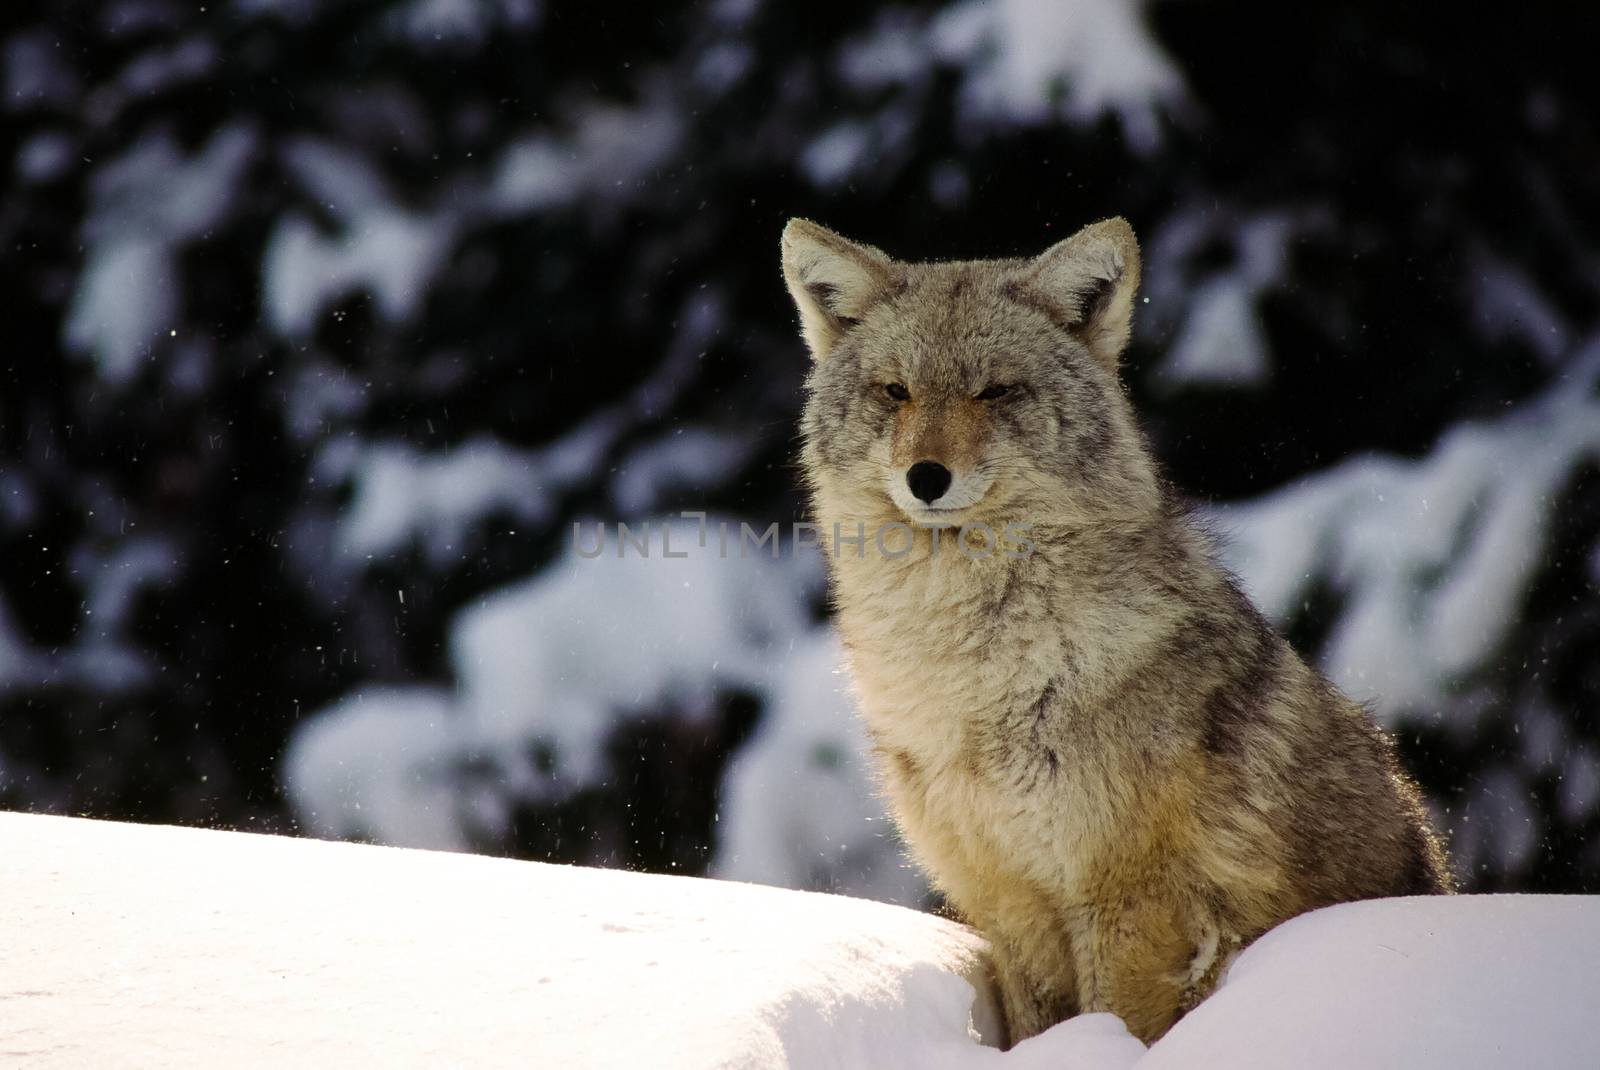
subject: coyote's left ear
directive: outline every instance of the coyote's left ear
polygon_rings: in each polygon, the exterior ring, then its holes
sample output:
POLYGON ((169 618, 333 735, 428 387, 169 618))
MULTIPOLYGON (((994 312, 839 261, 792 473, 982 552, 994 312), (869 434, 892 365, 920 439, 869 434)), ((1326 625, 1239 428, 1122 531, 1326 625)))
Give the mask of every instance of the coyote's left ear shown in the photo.
POLYGON ((796 217, 787 224, 781 240, 783 275, 800 315, 802 333, 815 359, 826 359, 840 338, 885 291, 894 277, 894 262, 878 249, 852 242, 819 225, 796 217))
POLYGON ((1026 269, 1026 284, 1046 300, 1068 326, 1078 332, 1101 362, 1114 371, 1130 336, 1132 308, 1140 276, 1140 260, 1137 240, 1129 223, 1120 216, 1091 224, 1040 254, 1026 269))

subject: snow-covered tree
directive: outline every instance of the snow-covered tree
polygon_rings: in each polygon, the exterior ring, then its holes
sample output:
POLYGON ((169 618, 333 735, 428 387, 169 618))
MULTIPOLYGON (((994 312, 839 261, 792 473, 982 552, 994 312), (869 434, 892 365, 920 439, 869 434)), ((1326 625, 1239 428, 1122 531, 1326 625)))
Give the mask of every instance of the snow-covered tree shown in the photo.
POLYGON ((743 0, 634 6, 440 0, 67 0, 10 12, 0 37, 6 350, 0 369, 0 802, 13 807, 285 829, 333 818, 290 809, 280 777, 339 714, 368 719, 389 750, 360 745, 365 780, 432 807, 412 826, 334 821, 333 832, 655 868, 704 869, 724 840, 750 769, 767 767, 816 821, 764 810, 806 856, 761 863, 791 882, 882 888, 840 859, 879 856, 850 807, 858 740, 806 736, 787 705, 827 691, 815 570, 768 569, 780 626, 751 619, 738 584, 676 616, 619 572, 596 584, 647 619, 726 638, 675 679, 643 641, 612 643, 604 676, 515 608, 564 574, 572 522, 638 521, 688 508, 764 524, 800 516, 792 437, 805 361, 777 275, 776 234, 789 215, 812 216, 910 257, 1031 253, 1093 217, 1126 214, 1144 239, 1147 279, 1126 376, 1174 482, 1215 508, 1245 582, 1302 647, 1395 727, 1477 886, 1593 890, 1600 880, 1600 471, 1595 450, 1595 339, 1600 336, 1600 132, 1587 101, 1595 15, 1549 4, 1499 23, 1450 23, 1410 9, 1094 0, 792 5, 743 0), (541 695, 498 690, 468 653, 497 605, 495 649, 538 661, 541 695), (565 794, 534 775, 566 769, 556 692, 603 729, 565 794), (514 706, 498 735, 471 727, 486 693, 514 706), (775 738, 809 749, 786 773, 770 755, 775 738), (804 656, 761 656, 783 633, 804 656))

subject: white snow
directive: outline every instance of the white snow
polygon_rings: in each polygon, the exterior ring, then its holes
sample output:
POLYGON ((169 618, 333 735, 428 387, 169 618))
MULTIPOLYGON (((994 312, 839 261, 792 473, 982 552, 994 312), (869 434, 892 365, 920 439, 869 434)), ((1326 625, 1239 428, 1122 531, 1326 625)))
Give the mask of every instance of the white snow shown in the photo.
POLYGON ((846 120, 827 129, 802 151, 799 164, 810 181, 821 188, 828 188, 843 184, 865 162, 871 141, 871 126, 858 120, 846 120))
POLYGON ((1192 296, 1190 309, 1183 328, 1158 370, 1164 383, 1217 383, 1230 386, 1264 383, 1270 372, 1270 358, 1254 307, 1255 295, 1248 286, 1229 274, 1208 280, 1192 296))
POLYGON ((511 145, 502 155, 484 199, 491 213, 515 215, 565 206, 587 196, 595 196, 595 207, 609 212, 621 208, 654 170, 662 166, 683 141, 683 120, 670 100, 657 96, 634 108, 591 104, 577 111, 570 136, 541 131, 511 145))
POLYGON ((1592 811, 1596 805, 1600 805, 1600 755, 1593 746, 1583 743, 1577 743, 1572 748, 1563 773, 1560 806, 1562 816, 1568 821, 1577 822, 1592 811))
POLYGON ((930 78, 930 51, 919 24, 905 10, 886 8, 880 12, 871 31, 847 40, 839 47, 835 65, 840 76, 851 86, 867 94, 895 86, 924 83, 930 78))
POLYGON ((39 657, 25 640, 19 636, 4 597, 0 594, 0 695, 10 687, 33 680, 41 673, 38 665, 39 657))
POLYGON ((220 222, 231 205, 240 177, 256 151, 257 134, 245 125, 223 127, 193 156, 185 156, 168 131, 145 137, 117 159, 100 168, 92 182, 92 206, 84 225, 85 263, 63 329, 66 348, 93 356, 103 379, 114 386, 131 380, 158 337, 168 334, 177 314, 178 285, 175 255, 180 245, 200 237, 220 222))
POLYGON ((720 95, 731 91, 751 70, 755 57, 749 46, 737 41, 726 41, 710 45, 702 51, 696 61, 693 75, 695 83, 710 93, 720 95))
POLYGON ((73 350, 92 353, 98 360, 102 376, 112 383, 125 382, 136 374, 141 358, 148 356, 152 342, 176 319, 177 271, 168 246, 162 241, 131 237, 106 244, 90 255, 65 326, 67 346, 73 350))
POLYGON ((117 79, 118 87, 128 98, 146 97, 171 90, 180 83, 196 81, 216 67, 219 57, 215 44, 205 38, 192 37, 165 49, 153 49, 138 56, 124 68, 117 79))
MULTIPOLYGON (((263 311, 270 328, 293 340, 307 337, 330 306, 356 293, 371 293, 378 313, 389 322, 404 323, 418 317, 437 274, 446 265, 465 227, 586 203, 592 218, 611 219, 670 159, 683 141, 683 120, 676 103, 658 88, 637 106, 584 105, 572 109, 569 134, 542 127, 511 143, 486 170, 451 186, 429 206, 403 205, 375 166, 358 153, 315 138, 295 138, 285 146, 281 160, 309 197, 334 218, 331 234, 304 212, 289 210, 280 217, 266 247, 263 262, 263 311)), ((416 0, 390 14, 395 32, 443 42, 482 33, 487 19, 525 26, 539 17, 539 6, 531 0, 502 0, 492 7, 453 0, 416 0)))
MULTIPOLYGON (((361 380, 350 371, 328 360, 309 358, 290 372, 290 397, 284 408, 284 421, 291 435, 301 443, 330 439, 336 426, 345 425, 366 408, 367 396, 361 380)), ((358 451, 350 449, 352 459, 358 451)))
POLYGON ((28 476, 20 467, 8 467, 0 463, 0 531, 12 531, 24 528, 34 522, 39 508, 38 497, 28 476))
MULTIPOLYGON (((500 510, 531 526, 547 523, 555 514, 562 495, 589 484, 624 434, 639 424, 656 419, 671 406, 696 373, 700 354, 722 323, 721 295, 708 289, 685 303, 680 314, 678 333, 655 371, 620 403, 601 409, 545 446, 517 450, 484 435, 444 450, 425 450, 397 440, 363 444, 343 435, 326 439, 312 466, 316 481, 353 484, 352 505, 338 518, 334 549, 343 560, 366 562, 420 544, 435 565, 460 556, 464 539, 491 511, 500 510)), ((705 493, 736 473, 749 456, 753 440, 746 434, 678 428, 631 452, 621 463, 612 494, 623 516, 650 512, 668 495, 691 490, 705 493)), ((296 383, 290 415, 295 430, 315 431, 328 416, 360 404, 359 386, 342 377, 319 385, 319 379, 296 383)))
POLYGON ((1557 364, 1571 348, 1572 331, 1555 304, 1537 286, 1522 268, 1483 252, 1472 274, 1471 305, 1475 324, 1486 339, 1494 343, 1509 337, 1522 340, 1549 365, 1557 364))
POLYGON ((718 882, 251 835, 0 813, 8 860, 0 870, 0 914, 8 940, 0 965, 0 1051, 31 1066, 285 1065, 652 1067, 868 1066, 892 1052, 895 1063, 932 1068, 962 1066, 984 1052, 971 1029, 994 1029, 992 1005, 965 977, 982 978, 983 944, 958 926, 929 916, 866 901, 718 882))
MULTIPOLYGON (((328 838, 363 839, 397 846, 462 851, 470 849, 477 817, 460 775, 469 756, 461 743, 461 716, 449 690, 422 687, 371 687, 349 694, 298 730, 280 771, 307 829, 328 838)), ((483 825, 499 827, 494 810, 483 825)))
POLYGON ((246 18, 274 17, 290 23, 308 20, 315 11, 318 0, 236 0, 234 7, 240 15, 246 18))
POLYGON ((361 290, 373 294, 378 312, 390 322, 407 322, 419 313, 429 285, 454 241, 453 230, 443 220, 387 207, 361 214, 336 235, 327 237, 306 216, 290 211, 278 225, 267 246, 264 265, 267 320, 277 332, 296 338, 308 335, 327 306, 361 290))
POLYGON ((55 39, 46 31, 36 30, 12 35, 6 42, 0 65, 3 69, 3 80, 0 85, 5 110, 15 113, 41 108, 70 106, 81 91, 81 82, 55 39))
POLYGON ((476 834, 502 834, 512 798, 558 799, 602 777, 607 739, 627 719, 669 713, 691 719, 712 715, 717 695, 735 691, 763 694, 773 687, 780 655, 808 629, 803 605, 815 577, 812 563, 753 551, 743 555, 731 540, 725 558, 713 516, 703 546, 698 523, 683 520, 634 522, 625 546, 615 526, 580 525, 561 560, 525 582, 500 589, 459 614, 450 628, 451 663, 458 689, 453 696, 433 689, 368 689, 312 716, 296 731, 281 768, 286 789, 300 819, 319 836, 357 835, 407 845, 462 849, 476 834))
POLYGON ((1600 898, 1589 896, 1461 896, 1376 901, 1344 905, 1290 920, 1247 949, 1232 966, 1219 993, 1178 1023, 1138 1064, 1140 1069, 1223 1067, 1236 1070, 1294 1067, 1499 1068, 1512 1067, 1573 1068, 1594 1066, 1594 1010, 1600 1006, 1600 898))
POLYGON ((179 547, 167 537, 132 535, 118 543, 99 549, 80 542, 70 556, 72 572, 80 578, 87 589, 83 609, 89 627, 103 635, 127 623, 134 597, 146 586, 170 584, 180 576, 179 547))
POLYGON ((68 644, 47 648, 37 647, 18 632, 2 596, 0 600, 0 692, 13 687, 39 687, 63 681, 91 691, 117 693, 148 680, 157 670, 147 655, 127 639, 135 596, 144 588, 169 584, 177 575, 178 550, 170 540, 151 536, 133 536, 121 542, 84 542, 75 547, 68 560, 77 588, 82 591, 83 625, 68 644))
POLYGON ((1148 247, 1145 294, 1152 306, 1151 325, 1176 327, 1165 356, 1154 370, 1156 386, 1169 392, 1184 386, 1216 386, 1248 389, 1266 384, 1272 374, 1272 355, 1258 311, 1260 295, 1284 277, 1288 241, 1308 220, 1283 208, 1239 218, 1211 207, 1190 207, 1176 211, 1154 235, 1148 247), (1210 242, 1221 242, 1232 255, 1232 263, 1208 270, 1195 268, 1195 256, 1210 242))
POLYGON ((0 910, 8 951, 0 960, 0 1050, 30 1066, 232 1065, 397 1065, 618 1067, 880 1067, 1114 1070, 1248 1070, 1253 1067, 1574 1068, 1593 1066, 1593 1009, 1600 1004, 1600 898, 1547 896, 1436 897, 1347 904, 1293 919, 1242 952, 1211 997, 1146 1051, 1109 1013, 1074 1018, 1004 1053, 982 1044, 999 1036, 983 941, 961 926, 925 914, 863 900, 740 884, 234 833, 0 813, 8 864, 0 870, 0 910))
POLYGON ((943 58, 956 60, 970 67, 965 89, 965 105, 980 116, 1032 123, 1044 122, 1060 113, 1077 124, 1091 124, 1107 113, 1117 116, 1130 148, 1147 155, 1160 146, 1162 114, 1183 109, 1188 91, 1180 70, 1146 28, 1142 3, 1123 0, 970 0, 940 15, 933 32, 933 47, 943 58))
POLYGON ((17 176, 25 183, 42 183, 52 181, 63 174, 73 164, 74 142, 68 135, 58 132, 48 131, 35 134, 24 141, 16 156, 15 169, 17 176))
POLYGON ((393 196, 386 181, 375 167, 355 151, 317 138, 297 137, 285 140, 282 150, 282 162, 310 197, 338 218, 348 220, 393 205, 393 196))
POLYGON ((356 292, 370 292, 380 315, 392 322, 407 322, 419 313, 433 279, 455 244, 459 213, 447 207, 423 212, 401 206, 376 168, 356 153, 311 137, 289 141, 283 151, 283 162, 305 191, 337 221, 338 231, 328 235, 301 211, 286 211, 266 244, 263 269, 264 312, 271 327, 291 339, 307 336, 328 306, 356 292))
POLYGON ((617 467, 611 485, 611 497, 619 516, 647 515, 665 506, 667 498, 718 486, 734 476, 749 460, 759 438, 749 431, 736 432, 690 427, 677 427, 629 453, 617 467))
POLYGON ((870 745, 852 699, 838 639, 831 628, 819 628, 796 642, 785 658, 758 731, 728 767, 720 797, 721 837, 712 871, 714 876, 794 888, 840 892, 908 906, 918 906, 928 896, 928 884, 906 856, 876 788, 870 745))
POLYGON ((386 21, 392 29, 415 45, 425 49, 443 44, 458 45, 477 45, 490 35, 498 22, 518 29, 534 25, 540 17, 542 6, 541 0, 410 0, 388 14, 386 21))
POLYGON ((1449 801, 1449 838, 1452 863, 1460 873, 1515 874, 1534 856, 1543 822, 1533 803, 1525 777, 1511 761, 1504 761, 1477 772, 1466 790, 1449 801))
POLYGON ((1571 360, 1569 376, 1545 394, 1494 420, 1453 426, 1429 455, 1416 461, 1376 456, 1358 457, 1262 498, 1218 510, 1221 525, 1230 533, 1230 560, 1258 605, 1278 621, 1293 617, 1314 582, 1330 583, 1346 601, 1321 658, 1334 680, 1358 698, 1370 699, 1391 723, 1408 712, 1445 708, 1452 693, 1496 653, 1517 624, 1519 604, 1546 550, 1546 528, 1563 487, 1585 461, 1600 457, 1600 339, 1571 360))
MULTIPOLYGON (((541 792, 569 793, 602 777, 605 739, 622 718, 671 709, 689 720, 712 714, 717 693, 767 689, 772 655, 786 647, 805 625, 790 562, 759 555, 721 557, 714 537, 699 547, 697 525, 679 521, 629 526, 632 536, 646 535, 649 556, 620 541, 617 528, 608 526, 604 551, 592 560, 573 554, 528 581, 497 592, 459 616, 452 629, 451 649, 464 707, 475 724, 482 746, 504 763, 514 782, 541 792), (535 740, 551 748, 550 769, 540 773, 523 763, 535 740)), ((593 530, 582 533, 585 548, 596 545, 593 530)))
MULTIPOLYGON (((1163 117, 1191 112, 1187 87, 1180 70, 1147 29, 1142 3, 1131 0, 964 0, 924 22, 899 9, 884 9, 869 28, 840 45, 833 64, 841 81, 867 99, 889 89, 927 90, 938 66, 954 67, 962 77, 961 111, 976 129, 999 123, 1041 124, 1059 119, 1090 126, 1109 114, 1117 119, 1129 146, 1140 155, 1152 154, 1161 143, 1163 117)), ((856 173, 877 143, 894 139, 895 129, 914 121, 892 98, 871 123, 843 122, 820 135, 802 152, 800 164, 814 184, 827 188, 856 173)))
POLYGON ((511 449, 489 438, 475 438, 442 453, 427 453, 398 441, 377 442, 361 449, 352 504, 341 520, 339 536, 340 551, 357 558, 394 553, 414 540, 419 541, 432 561, 439 564, 461 554, 466 535, 484 514, 498 509, 528 523, 547 521, 555 508, 536 453, 511 449))

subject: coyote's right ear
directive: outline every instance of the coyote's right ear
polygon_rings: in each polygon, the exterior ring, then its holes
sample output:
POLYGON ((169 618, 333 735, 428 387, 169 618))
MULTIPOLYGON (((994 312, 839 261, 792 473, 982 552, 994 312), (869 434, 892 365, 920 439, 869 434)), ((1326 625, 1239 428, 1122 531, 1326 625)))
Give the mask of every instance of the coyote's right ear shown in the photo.
POLYGON ((894 276, 894 262, 878 249, 852 242, 819 225, 797 217, 788 223, 782 235, 782 267, 786 284, 800 314, 802 334, 815 359, 826 359, 838 340, 885 291, 894 276))
POLYGON ((1026 276, 1029 285, 1055 308, 1064 321, 1081 334, 1094 356, 1114 372, 1130 336, 1133 305, 1140 277, 1140 253, 1133 230, 1125 219, 1117 217, 1091 224, 1049 248, 1032 261, 1026 276))

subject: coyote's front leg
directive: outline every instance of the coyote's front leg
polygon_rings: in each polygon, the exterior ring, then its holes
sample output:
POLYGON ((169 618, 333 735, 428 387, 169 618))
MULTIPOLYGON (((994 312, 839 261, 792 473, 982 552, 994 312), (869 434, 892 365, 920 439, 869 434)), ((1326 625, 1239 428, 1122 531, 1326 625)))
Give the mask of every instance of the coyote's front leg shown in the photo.
POLYGON ((1160 1037, 1187 1008, 1210 991, 1197 991, 1197 982, 1216 980, 1213 959, 1221 952, 1214 939, 1198 940, 1173 896, 1150 895, 1095 910, 1089 927, 1087 956, 1080 955, 1080 970, 1086 956, 1092 963, 1092 974, 1080 973, 1079 995, 1084 1010, 1109 1010, 1119 1016, 1132 1034, 1147 1044, 1160 1037))
POLYGON ((992 950, 996 979, 1007 1031, 1006 1048, 1037 1034, 1078 1013, 1078 987, 1070 949, 1064 938, 1056 954, 1040 954, 1045 949, 1036 944, 1030 947, 1009 941, 995 942, 992 950))

